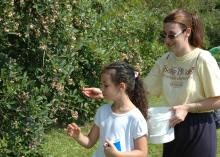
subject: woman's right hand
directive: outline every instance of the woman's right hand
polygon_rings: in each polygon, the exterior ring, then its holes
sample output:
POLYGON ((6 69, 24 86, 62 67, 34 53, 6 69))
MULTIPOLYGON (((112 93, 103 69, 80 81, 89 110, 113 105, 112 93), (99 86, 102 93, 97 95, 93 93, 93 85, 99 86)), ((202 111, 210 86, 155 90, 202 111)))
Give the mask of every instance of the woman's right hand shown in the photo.
POLYGON ((83 88, 82 93, 86 96, 92 98, 99 99, 103 99, 103 95, 101 90, 98 88, 93 87, 91 88, 83 88))
POLYGON ((188 113, 188 108, 187 104, 182 104, 184 105, 180 105, 171 107, 171 110, 174 114, 170 120, 170 123, 171 127, 176 127, 174 126, 180 123, 185 120, 185 118, 188 113))
POLYGON ((77 138, 79 137, 81 130, 75 123, 71 123, 73 124, 69 124, 66 130, 67 130, 67 133, 70 137, 77 138))

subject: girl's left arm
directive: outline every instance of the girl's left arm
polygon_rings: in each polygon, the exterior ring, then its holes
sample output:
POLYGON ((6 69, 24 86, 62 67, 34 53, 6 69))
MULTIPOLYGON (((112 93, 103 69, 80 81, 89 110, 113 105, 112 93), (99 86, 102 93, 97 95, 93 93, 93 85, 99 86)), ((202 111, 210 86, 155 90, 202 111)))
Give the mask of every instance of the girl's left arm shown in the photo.
POLYGON ((91 148, 95 145, 98 140, 100 131, 99 132, 99 127, 95 124, 94 123, 88 135, 83 135, 82 133, 77 137, 74 138, 79 144, 86 148, 91 148))
POLYGON ((130 151, 124 152, 120 152, 115 149, 113 145, 113 144, 108 141, 107 142, 105 146, 104 144, 104 147, 105 153, 107 157, 147 157, 148 155, 148 151, 147 136, 145 135, 143 136, 142 136, 134 140, 134 149, 130 151))

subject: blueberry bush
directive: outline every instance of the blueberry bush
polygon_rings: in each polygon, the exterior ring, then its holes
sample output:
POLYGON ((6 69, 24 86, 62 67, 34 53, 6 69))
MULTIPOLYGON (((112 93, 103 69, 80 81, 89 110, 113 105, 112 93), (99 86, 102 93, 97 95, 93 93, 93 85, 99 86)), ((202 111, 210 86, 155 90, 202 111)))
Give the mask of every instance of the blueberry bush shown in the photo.
POLYGON ((165 15, 175 8, 185 8, 191 11, 196 11, 202 18, 205 28, 206 33, 205 42, 205 48, 209 49, 219 44, 220 34, 219 35, 220 26, 219 22, 220 12, 220 4, 218 0, 168 0, 165 2, 161 0, 130 0, 126 1, 122 0, 64 0, 60 1, 52 0, 1 0, 0 3, 0 139, 0 156, 42 156, 41 151, 42 137, 45 131, 56 125, 60 127, 64 127, 69 123, 76 122, 82 125, 86 122, 92 121, 96 110, 103 102, 92 100, 83 96, 81 92, 82 88, 88 86, 99 86, 100 71, 103 65, 116 60, 124 60, 132 64, 144 75, 148 72, 154 63, 155 59, 162 55, 166 50, 161 41, 159 35, 162 28, 162 20, 165 15))

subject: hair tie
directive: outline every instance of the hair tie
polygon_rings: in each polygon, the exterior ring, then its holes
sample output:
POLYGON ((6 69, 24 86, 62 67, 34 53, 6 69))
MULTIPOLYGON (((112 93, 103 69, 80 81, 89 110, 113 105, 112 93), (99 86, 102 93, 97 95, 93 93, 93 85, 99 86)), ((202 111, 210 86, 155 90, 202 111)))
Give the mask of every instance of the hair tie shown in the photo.
POLYGON ((137 78, 139 74, 139 72, 138 71, 134 71, 135 78, 137 78))

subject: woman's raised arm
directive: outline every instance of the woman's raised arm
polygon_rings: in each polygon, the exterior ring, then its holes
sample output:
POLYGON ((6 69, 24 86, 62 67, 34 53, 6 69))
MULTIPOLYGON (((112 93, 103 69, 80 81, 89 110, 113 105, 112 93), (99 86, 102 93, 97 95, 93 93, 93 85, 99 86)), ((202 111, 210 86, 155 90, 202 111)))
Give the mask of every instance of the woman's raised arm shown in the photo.
POLYGON ((90 98, 101 99, 103 99, 103 95, 101 89, 93 87, 89 88, 84 88, 82 89, 82 93, 86 96, 90 98))

